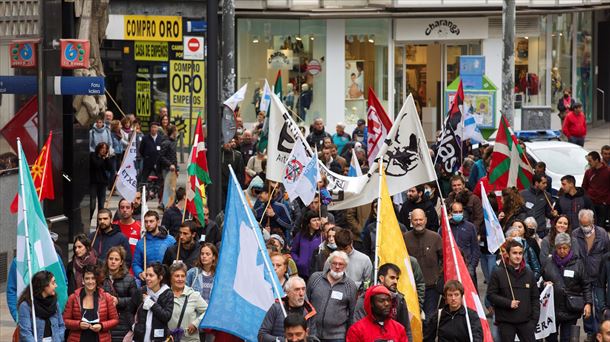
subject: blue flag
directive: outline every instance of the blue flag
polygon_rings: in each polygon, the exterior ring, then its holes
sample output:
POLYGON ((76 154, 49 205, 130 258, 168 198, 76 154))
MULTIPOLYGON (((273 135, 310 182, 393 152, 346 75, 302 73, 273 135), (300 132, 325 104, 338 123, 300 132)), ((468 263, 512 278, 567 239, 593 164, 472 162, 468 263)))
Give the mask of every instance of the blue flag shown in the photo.
POLYGON ((229 183, 221 248, 212 291, 208 307, 199 328, 209 328, 226 332, 239 337, 248 341, 256 341, 258 331, 267 311, 278 297, 282 298, 283 292, 276 274, 272 267, 267 251, 260 253, 264 245, 264 241, 256 220, 245 199, 234 173, 231 168, 231 179, 229 183))
POLYGON ((348 173, 349 178, 350 177, 357 177, 362 175, 362 171, 354 149, 352 149, 352 157, 350 161, 350 165, 348 173))
POLYGON ((504 243, 505 239, 502 228, 496 216, 487 197, 487 193, 483 184, 481 181, 482 207, 483 207, 484 219, 486 230, 488 249, 492 254, 496 252, 500 247, 504 243))

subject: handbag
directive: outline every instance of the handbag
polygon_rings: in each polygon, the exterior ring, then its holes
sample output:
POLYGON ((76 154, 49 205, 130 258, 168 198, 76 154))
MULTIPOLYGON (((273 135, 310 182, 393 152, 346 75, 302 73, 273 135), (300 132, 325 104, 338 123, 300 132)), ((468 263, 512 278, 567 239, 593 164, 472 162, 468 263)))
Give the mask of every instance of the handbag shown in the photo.
POLYGON ((134 322, 132 326, 132 330, 131 328, 124 337, 122 341, 123 342, 133 342, 134 336, 133 327, 137 324, 138 320, 138 314, 139 310, 142 306, 142 304, 140 304, 136 310, 135 314, 134 315, 134 322))
POLYGON ((566 308, 571 312, 581 312, 584 310, 585 304, 584 299, 582 295, 577 295, 566 293, 565 298, 566 296, 566 308))
POLYGON ((187 295, 185 299, 184 304, 183 306, 175 329, 170 329, 170 336, 174 342, 179 342, 184 335, 184 329, 180 326, 182 322, 188 303, 188 300, 190 295, 187 295))

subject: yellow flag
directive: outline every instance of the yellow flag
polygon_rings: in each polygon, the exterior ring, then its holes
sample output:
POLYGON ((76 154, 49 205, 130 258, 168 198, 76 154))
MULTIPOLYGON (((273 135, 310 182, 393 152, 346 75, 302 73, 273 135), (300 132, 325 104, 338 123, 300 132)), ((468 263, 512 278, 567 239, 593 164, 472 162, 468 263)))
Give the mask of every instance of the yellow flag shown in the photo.
POLYGON ((386 263, 392 263, 396 265, 400 268, 402 276, 399 278, 398 289, 404 296, 407 304, 413 338, 415 342, 421 342, 423 338, 422 323, 417 292, 409 256, 394 210, 392 202, 387 186, 385 174, 380 164, 381 177, 379 207, 378 211, 377 244, 376 248, 380 266, 386 263))

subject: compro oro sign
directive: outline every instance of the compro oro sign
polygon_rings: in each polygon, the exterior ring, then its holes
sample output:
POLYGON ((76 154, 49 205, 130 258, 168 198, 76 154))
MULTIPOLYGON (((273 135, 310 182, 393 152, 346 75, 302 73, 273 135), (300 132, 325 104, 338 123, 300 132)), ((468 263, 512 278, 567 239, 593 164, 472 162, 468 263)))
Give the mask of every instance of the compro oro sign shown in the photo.
POLYGON ((108 25, 106 31, 106 38, 113 40, 155 41, 172 42, 182 42, 182 17, 178 16, 157 16, 135 15, 110 15, 108 25))
POLYGON ((488 18, 448 18, 440 17, 438 18, 414 19, 396 19, 394 23, 395 40, 400 41, 433 41, 450 40, 473 39, 484 39, 488 38, 488 18))
POLYGON ((204 62, 198 61, 170 60, 170 105, 172 108, 179 107, 189 107, 191 103, 191 93, 192 95, 192 104, 193 110, 204 107, 204 82, 205 78, 204 69, 204 62))

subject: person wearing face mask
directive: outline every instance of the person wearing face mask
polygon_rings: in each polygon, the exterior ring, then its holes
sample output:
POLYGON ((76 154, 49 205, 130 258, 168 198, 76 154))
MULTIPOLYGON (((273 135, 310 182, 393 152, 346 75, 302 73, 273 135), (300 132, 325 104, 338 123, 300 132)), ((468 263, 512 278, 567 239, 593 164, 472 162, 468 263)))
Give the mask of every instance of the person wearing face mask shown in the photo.
POLYGON ((424 185, 424 196, 428 198, 430 200, 434 207, 437 214, 437 218, 441 216, 442 201, 440 197, 439 195, 438 197, 438 189, 436 183, 437 182, 431 182, 424 185))
POLYGON ((345 339, 349 327, 353 324, 354 308, 356 303, 357 287, 353 280, 346 276, 345 271, 349 262, 349 257, 345 252, 335 251, 329 257, 330 269, 326 272, 316 272, 311 275, 307 284, 306 296, 311 302, 317 312, 315 317, 313 323, 317 332, 317 336, 320 340, 337 341, 345 339))
MULTIPOLYGON (((368 287, 371 282, 371 278, 373 273, 373 266, 371 261, 368 256, 363 253, 358 251, 353 248, 353 239, 351 231, 346 229, 338 228, 335 239, 337 246, 337 250, 345 252, 348 256, 350 260, 348 267, 346 269, 347 276, 355 282, 359 289, 364 289, 368 287)), ((331 264, 327 261, 324 266, 324 270, 328 270, 331 264)))
POLYGON ((306 287, 305 281, 301 278, 297 276, 289 279, 286 283, 285 289, 286 295, 280 301, 276 301, 268 310, 258 332, 258 342, 274 342, 284 336, 284 312, 288 315, 294 314, 303 316, 307 323, 307 327, 310 336, 316 336, 315 326, 312 322, 317 313, 313 305, 305 299, 306 287))
POLYGON ((569 111, 571 111, 576 103, 574 99, 571 97, 572 93, 572 92, 571 88, 567 88, 565 89, 564 90, 563 97, 559 99, 557 105, 557 109, 559 110, 559 114, 558 114, 562 121, 565 117, 569 111))
POLYGON ((366 290, 364 302, 364 308, 367 314, 364 318, 352 325, 348 331, 346 339, 347 342, 371 342, 383 340, 383 341, 408 342, 409 340, 404 327, 398 322, 391 318, 392 300, 390 291, 384 285, 375 285, 366 290))
POLYGON ((410 217, 414 209, 420 209, 424 211, 427 218, 427 222, 426 227, 433 231, 438 231, 439 227, 439 219, 435 208, 433 204, 424 194, 425 189, 424 185, 418 185, 407 190, 407 201, 402 206, 398 215, 398 221, 408 227, 410 226, 410 217))
MULTIPOLYGON (((610 243, 607 232, 602 228, 595 225, 594 211, 587 209, 583 209, 578 213, 579 227, 572 232, 572 246, 574 253, 584 264, 591 283, 596 283, 598 280, 598 276, 602 260, 604 255, 609 252, 609 245, 610 243)), ((586 333, 592 337, 599 323, 597 315, 594 309, 594 313, 588 319, 584 319, 584 329, 586 333)))
POLYGON ((476 284, 476 269, 480 259, 481 253, 478 243, 477 234, 478 230, 472 223, 464 219, 464 209, 462 203, 458 202, 454 202, 451 206, 451 212, 449 221, 452 233, 463 256, 474 284, 476 284))
POLYGON ((452 189, 452 191, 446 199, 446 204, 449 208, 453 203, 458 202, 462 203, 463 209, 464 219, 472 223, 477 230, 482 226, 484 220, 481 199, 475 195, 469 190, 466 187, 464 179, 461 175, 456 175, 451 178, 450 182, 452 189))
POLYGON ((336 227, 332 223, 327 223, 323 226, 322 235, 322 242, 316 252, 314 252, 310 267, 310 272, 315 272, 322 271, 324 267, 324 264, 328 257, 333 251, 337 250, 337 245, 335 239, 336 231, 336 227))
MULTIPOLYGON (((411 215, 411 223, 414 229, 404 234, 405 243, 411 257, 415 258, 421 268, 425 282, 425 287, 423 305, 420 305, 428 318, 436 313, 440 291, 437 287, 441 279, 442 273, 443 249, 442 240, 439 234, 426 228, 426 216, 422 209, 414 209, 411 215)), ((424 325, 428 324, 426 319, 424 325)))

